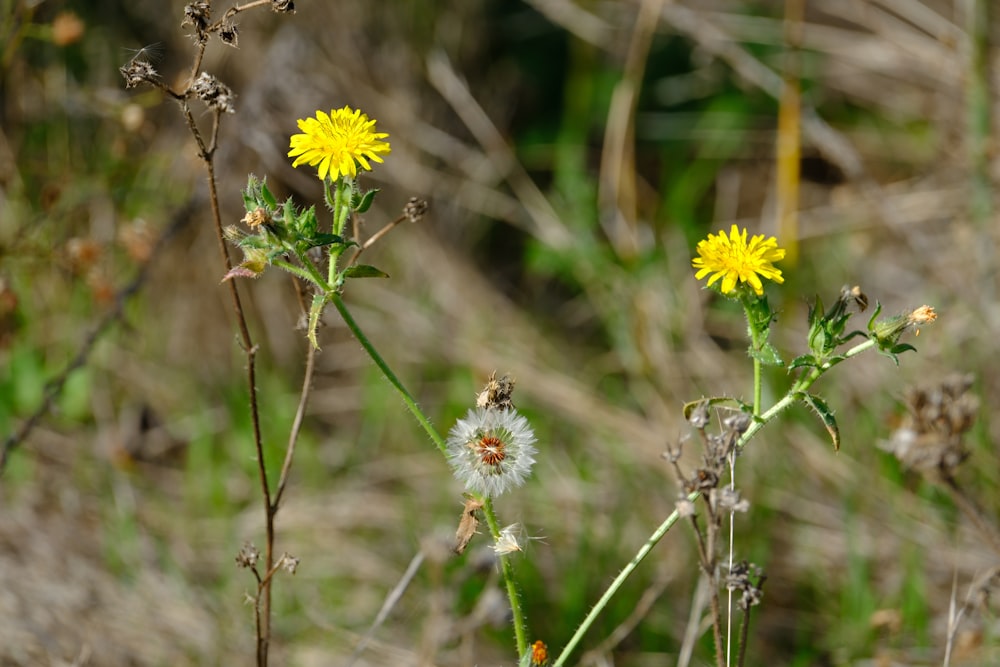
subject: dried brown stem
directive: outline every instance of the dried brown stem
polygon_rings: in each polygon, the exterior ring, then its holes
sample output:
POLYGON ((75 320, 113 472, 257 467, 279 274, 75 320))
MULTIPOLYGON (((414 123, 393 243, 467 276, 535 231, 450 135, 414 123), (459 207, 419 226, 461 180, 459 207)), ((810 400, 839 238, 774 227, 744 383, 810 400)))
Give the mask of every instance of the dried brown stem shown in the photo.
POLYGON ((348 263, 348 266, 353 265, 359 258, 363 251, 370 247, 402 222, 408 218, 405 214, 398 217, 384 226, 364 243, 363 245, 357 248, 348 263))
POLYGON ((307 352, 306 367, 298 406, 290 432, 288 444, 271 511, 272 515, 277 513, 287 482, 290 471, 296 445, 301 429, 312 386, 315 364, 315 347, 308 345, 307 352))

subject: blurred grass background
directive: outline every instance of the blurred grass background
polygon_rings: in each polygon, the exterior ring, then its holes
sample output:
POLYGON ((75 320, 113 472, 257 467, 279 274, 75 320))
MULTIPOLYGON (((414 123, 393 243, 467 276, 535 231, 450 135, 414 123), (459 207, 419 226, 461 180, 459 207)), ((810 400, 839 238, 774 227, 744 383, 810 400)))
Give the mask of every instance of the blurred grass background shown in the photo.
MULTIPOLYGON (((941 313, 898 367, 874 354, 841 366, 816 388, 837 412, 845 444, 836 454, 813 417, 797 409, 763 432, 740 460, 739 481, 752 509, 736 523, 737 555, 758 562, 770 575, 751 627, 750 665, 941 664, 950 602, 998 558, 943 494, 875 447, 893 430, 904 388, 958 371, 974 373, 983 406, 961 483, 997 517, 996 332, 1000 326, 994 184, 997 14, 988 0, 572 2, 565 0, 388 3, 344 0, 335 4, 301 2, 292 18, 259 11, 240 18, 240 49, 211 44, 204 67, 234 88, 238 113, 224 119, 217 162, 225 221, 242 218, 239 190, 249 172, 265 175, 278 194, 319 202, 319 182, 284 158, 296 119, 349 104, 377 119, 394 151, 365 181, 383 189, 364 226, 372 234, 414 195, 429 198, 433 212, 417 225, 402 227, 365 254, 392 279, 352 282, 346 298, 372 340, 443 432, 468 408, 492 369, 517 377, 516 402, 537 430, 541 453, 533 480, 498 504, 502 520, 522 522, 537 540, 517 563, 531 632, 557 652, 614 575, 673 507, 678 489, 660 454, 687 433, 679 407, 703 395, 748 395, 751 386, 741 313, 702 290, 689 265, 696 241, 735 222, 796 249, 771 300, 782 311, 772 337, 788 360, 803 351, 807 303, 817 293, 829 304, 843 284, 858 284, 891 313, 930 303, 941 313)), ((244 540, 263 541, 244 374, 195 149, 174 104, 153 91, 126 91, 117 69, 144 46, 168 82, 183 77, 191 55, 178 2, 8 2, 0 16, 0 433, 14 433, 145 261, 150 272, 119 323, 101 337, 85 367, 73 373, 52 410, 14 454, 0 481, 0 658, 3 664, 178 665, 243 664, 253 660, 252 614, 242 598, 253 582, 232 561, 244 540), (149 256, 158 234, 193 200, 197 211, 160 252, 149 256)), ((429 558, 358 664, 513 664, 513 647, 485 538, 461 558, 446 554, 461 508, 461 487, 361 349, 331 313, 293 482, 278 518, 278 547, 303 559, 297 575, 276 581, 273 664, 343 664, 415 554, 423 548, 429 558)), ((692 535, 681 525, 666 537, 587 636, 575 662, 637 666, 676 663, 698 577, 692 535)), ((306 345, 289 279, 276 271, 243 285, 257 342, 266 445, 276 472, 295 410, 306 345)), ((962 627, 956 664, 997 664, 996 618, 978 614, 962 627)), ((770 373, 764 396, 781 396, 790 379, 780 370, 770 373)), ((711 661, 710 635, 703 636, 692 664, 711 661)))

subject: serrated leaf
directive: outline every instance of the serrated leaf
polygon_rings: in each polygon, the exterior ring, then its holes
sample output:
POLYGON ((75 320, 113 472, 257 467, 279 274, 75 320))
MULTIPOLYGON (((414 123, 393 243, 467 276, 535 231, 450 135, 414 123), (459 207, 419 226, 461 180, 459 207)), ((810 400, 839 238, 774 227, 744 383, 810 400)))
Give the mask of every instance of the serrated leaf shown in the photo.
POLYGON ((683 407, 683 413, 685 420, 689 420, 694 409, 700 405, 707 404, 708 407, 725 404, 734 404, 742 411, 752 413, 752 406, 732 397, 709 397, 686 403, 683 407))
POLYGON ((376 189, 371 189, 362 195, 354 208, 359 213, 364 213, 368 211, 372 204, 376 193, 380 190, 376 189))
POLYGON ((806 393, 801 393, 798 397, 820 417, 831 438, 836 451, 839 451, 841 442, 839 428, 832 412, 824 400, 815 395, 806 393))
POLYGON ((345 269, 341 274, 346 278, 369 278, 373 277, 384 278, 389 278, 388 274, 373 266, 372 265, 353 265, 345 269))

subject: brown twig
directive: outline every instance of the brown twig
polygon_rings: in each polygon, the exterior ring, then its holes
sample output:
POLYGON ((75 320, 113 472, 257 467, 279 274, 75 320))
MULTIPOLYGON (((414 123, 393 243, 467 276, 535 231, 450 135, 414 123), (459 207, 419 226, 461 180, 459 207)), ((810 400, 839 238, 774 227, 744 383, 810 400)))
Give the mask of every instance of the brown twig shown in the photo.
POLYGON ((408 219, 407 215, 403 214, 385 225, 362 245, 356 249, 347 265, 351 266, 358 260, 363 251, 370 247, 402 222, 408 219))
POLYGON ((277 513, 288 479, 296 445, 300 432, 311 391, 315 365, 315 358, 316 348, 308 344, 307 351, 306 367, 299 402, 290 432, 288 444, 271 510, 272 515, 277 513))

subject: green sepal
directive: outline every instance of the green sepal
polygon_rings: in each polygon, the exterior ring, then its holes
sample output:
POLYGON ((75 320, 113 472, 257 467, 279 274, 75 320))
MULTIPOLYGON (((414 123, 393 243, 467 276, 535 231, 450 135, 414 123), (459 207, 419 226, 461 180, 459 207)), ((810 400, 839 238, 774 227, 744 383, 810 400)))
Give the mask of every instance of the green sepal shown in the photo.
POLYGON ((352 197, 352 208, 359 213, 364 213, 368 211, 372 204, 378 189, 372 189, 359 196, 356 192, 352 197))
POLYGON ((872 315, 869 320, 867 327, 869 332, 873 332, 874 330, 876 320, 882 309, 880 302, 877 299, 872 315))
POLYGON ((373 266, 361 264, 362 265, 353 265, 346 268, 341 274, 344 278, 369 278, 373 277, 384 278, 389 278, 388 274, 373 266))
POLYGON ((326 302, 326 296, 321 294, 314 295, 310 309, 308 324, 307 337, 314 349, 320 350, 317 339, 317 331, 320 317, 326 302))
MULTIPOLYGON (((899 343, 890 347, 878 346, 878 353, 891 359, 898 368, 899 362, 898 355, 907 351, 916 351, 915 347, 906 343, 899 343)), ((880 343, 882 341, 876 341, 880 343)))
POLYGON ((841 442, 839 428, 832 411, 824 400, 815 395, 803 392, 795 396, 804 403, 816 413, 820 418, 828 432, 836 451, 839 451, 841 442))

